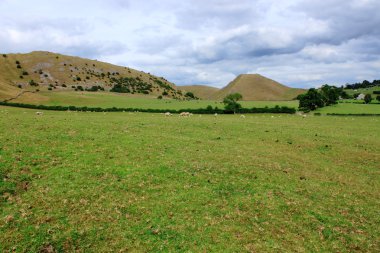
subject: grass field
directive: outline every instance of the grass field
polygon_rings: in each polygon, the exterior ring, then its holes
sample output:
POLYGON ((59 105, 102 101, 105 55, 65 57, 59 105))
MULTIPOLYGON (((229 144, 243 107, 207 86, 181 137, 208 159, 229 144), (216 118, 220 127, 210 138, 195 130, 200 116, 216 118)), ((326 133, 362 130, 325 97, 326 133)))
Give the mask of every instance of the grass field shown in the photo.
POLYGON ((379 94, 373 94, 373 91, 380 91, 380 87, 376 86, 376 87, 365 88, 353 90, 351 89, 346 89, 344 90, 348 93, 346 94, 353 95, 358 93, 367 94, 371 94, 373 99, 375 100, 378 95, 379 94))
POLYGON ((380 204, 380 146, 379 119, 375 117, 301 117, 294 115, 248 115, 244 118, 234 115, 181 118, 177 116, 165 117, 160 114, 130 113, 76 113, 47 111, 41 116, 37 116, 34 110, 0 107, 0 179, 2 200, 0 204, 0 252, 50 252, 54 250, 61 252, 242 252, 380 252, 379 214, 380 204))
POLYGON ((317 110, 316 112, 324 113, 329 113, 350 114, 380 114, 380 104, 366 104, 342 103, 338 103, 338 104, 325 107, 322 108, 317 110))
MULTIPOLYGON (((215 101, 201 100, 183 101, 168 99, 159 100, 154 97, 140 96, 116 93, 104 92, 67 92, 61 91, 55 92, 43 91, 38 93, 40 99, 36 101, 32 101, 27 96, 26 101, 21 96, 20 99, 14 100, 11 102, 25 102, 37 104, 54 105, 72 105, 77 106, 100 107, 106 108, 111 107, 151 109, 192 109, 205 108, 209 105, 215 107, 224 108, 223 102, 215 101), (46 99, 41 99, 42 96, 46 99)), ((281 106, 298 107, 298 101, 241 101, 242 107, 273 107, 277 105, 281 106)))

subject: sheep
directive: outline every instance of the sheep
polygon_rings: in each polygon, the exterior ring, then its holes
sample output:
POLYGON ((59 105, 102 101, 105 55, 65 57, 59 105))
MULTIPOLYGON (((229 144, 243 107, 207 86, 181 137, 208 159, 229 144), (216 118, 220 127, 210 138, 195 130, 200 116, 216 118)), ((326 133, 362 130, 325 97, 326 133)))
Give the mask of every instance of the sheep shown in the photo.
POLYGON ((36 112, 36 115, 43 115, 43 112, 38 112, 40 111, 36 112))
POLYGON ((215 112, 214 117, 217 117, 219 115, 216 113, 215 112))
POLYGON ((169 112, 167 112, 163 114, 167 117, 170 116, 171 116, 173 115, 169 112))
POLYGON ((246 116, 244 115, 239 116, 242 118, 246 118, 246 116))
POLYGON ((190 116, 190 113, 188 112, 181 112, 179 116, 186 117, 190 116))

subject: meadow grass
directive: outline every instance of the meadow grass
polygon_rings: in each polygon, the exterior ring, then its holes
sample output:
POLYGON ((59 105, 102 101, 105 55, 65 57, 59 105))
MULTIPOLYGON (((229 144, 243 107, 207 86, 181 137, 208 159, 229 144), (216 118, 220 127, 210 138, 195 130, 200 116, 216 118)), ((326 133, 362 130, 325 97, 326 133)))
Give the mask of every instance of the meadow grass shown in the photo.
MULTIPOLYGON (((47 91, 42 91, 37 94, 45 98, 44 100, 29 101, 31 100, 25 101, 22 97, 11 102, 26 102, 35 104, 54 105, 66 105, 95 107, 110 108, 108 107, 130 108, 153 109, 192 109, 205 108, 210 105, 213 107, 224 108, 224 104, 220 101, 200 100, 183 101, 171 99, 162 99, 162 100, 149 96, 124 94, 108 92, 71 92, 59 91, 55 92, 47 91)), ((240 101, 243 107, 249 108, 256 107, 273 107, 277 105, 282 106, 286 106, 295 108, 298 107, 298 101, 240 101)))
POLYGON ((346 103, 337 103, 339 104, 324 107, 317 110, 315 111, 325 114, 329 113, 348 114, 380 114, 380 104, 366 104, 346 103))
POLYGON ((247 115, 244 119, 238 115, 178 117, 165 117, 161 114, 135 113, 82 113, 45 111, 41 117, 32 110, 0 106, 0 163, 2 199, 0 203, 0 251, 31 252, 54 250, 61 252, 202 252, 380 252, 379 216, 380 204, 380 146, 379 119, 371 117, 300 117, 296 115, 247 115))

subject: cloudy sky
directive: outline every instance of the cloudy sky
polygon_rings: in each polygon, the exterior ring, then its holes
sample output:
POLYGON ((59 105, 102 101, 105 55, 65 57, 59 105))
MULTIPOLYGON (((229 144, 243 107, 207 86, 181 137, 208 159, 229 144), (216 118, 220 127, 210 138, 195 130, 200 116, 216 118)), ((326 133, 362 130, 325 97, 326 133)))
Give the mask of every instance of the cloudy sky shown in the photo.
POLYGON ((312 87, 327 83, 339 85, 356 81, 380 79, 380 0, 289 0, 285 1, 273 0, 147 0, 143 1, 121 0, 35 0, 31 1, 19 0, 0 0, 0 53, 28 52, 38 50, 48 51, 100 60, 120 65, 127 66, 162 76, 179 85, 192 84, 203 84, 222 87, 239 74, 244 73, 259 73, 293 87, 312 87))

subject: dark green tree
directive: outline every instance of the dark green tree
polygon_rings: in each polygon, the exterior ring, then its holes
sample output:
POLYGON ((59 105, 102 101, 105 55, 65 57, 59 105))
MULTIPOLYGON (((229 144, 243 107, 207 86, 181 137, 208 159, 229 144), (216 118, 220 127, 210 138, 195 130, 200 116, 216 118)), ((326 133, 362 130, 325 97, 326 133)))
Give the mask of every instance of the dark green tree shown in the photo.
POLYGON ((225 104, 225 109, 228 111, 235 113, 240 109, 242 108, 241 103, 240 105, 237 101, 242 99, 242 95, 239 93, 234 93, 227 95, 223 100, 224 106, 225 104))
POLYGON ((372 100, 372 98, 371 94, 366 94, 364 98, 364 100, 365 104, 369 104, 372 100))
POLYGON ((324 106, 324 103, 322 95, 319 93, 317 89, 313 88, 312 88, 308 90, 308 92, 299 96, 298 95, 299 103, 299 109, 303 111, 311 111, 324 106))
POLYGON ((196 99, 195 95, 191 92, 186 92, 185 97, 192 99, 196 99))
POLYGON ((324 106, 328 106, 334 104, 336 104, 339 97, 341 93, 341 89, 334 86, 330 86, 326 84, 321 87, 320 92, 321 93, 324 105, 324 106))

